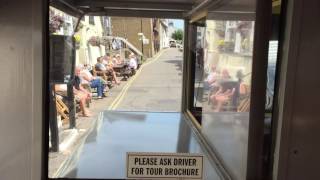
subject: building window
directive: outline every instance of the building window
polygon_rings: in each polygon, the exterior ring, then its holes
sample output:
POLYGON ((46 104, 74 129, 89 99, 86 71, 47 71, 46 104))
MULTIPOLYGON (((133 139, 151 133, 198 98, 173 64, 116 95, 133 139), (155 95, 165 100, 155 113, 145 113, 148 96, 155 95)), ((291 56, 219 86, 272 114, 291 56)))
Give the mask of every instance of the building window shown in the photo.
POLYGON ((89 16, 89 24, 94 25, 95 25, 94 18, 94 16, 89 16))

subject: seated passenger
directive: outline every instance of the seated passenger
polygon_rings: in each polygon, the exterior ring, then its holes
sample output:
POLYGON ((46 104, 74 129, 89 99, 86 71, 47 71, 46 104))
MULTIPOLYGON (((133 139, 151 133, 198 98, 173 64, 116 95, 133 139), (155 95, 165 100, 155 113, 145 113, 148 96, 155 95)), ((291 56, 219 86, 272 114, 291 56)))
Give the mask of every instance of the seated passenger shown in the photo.
POLYGON ((104 55, 106 56, 99 57, 102 58, 102 62, 101 60, 102 64, 104 64, 106 66, 108 66, 108 64, 111 58, 109 54, 104 55))
POLYGON ((80 74, 80 70, 81 69, 77 68, 75 70, 75 76, 73 80, 73 90, 75 98, 80 101, 80 109, 84 117, 88 117, 92 116, 90 112, 86 107, 86 101, 92 97, 91 93, 87 91, 87 90, 83 88, 81 84, 80 74))
POLYGON ((97 59, 97 63, 95 65, 96 70, 101 71, 107 71, 107 70, 106 66, 104 62, 105 62, 105 59, 101 57, 98 57, 97 59))
POLYGON ((100 78, 98 77, 94 77, 87 69, 83 68, 82 69, 80 73, 81 80, 83 80, 82 84, 83 83, 84 83, 88 84, 91 88, 97 88, 98 99, 102 99, 100 98, 105 97, 103 92, 106 86, 106 82, 100 78))
POLYGON ((219 71, 217 70, 215 65, 212 65, 210 73, 207 77, 204 83, 204 88, 207 89, 212 89, 215 85, 219 77, 219 71))
POLYGON ((103 59, 103 57, 99 57, 98 59, 97 57, 97 62, 95 66, 96 70, 100 71, 104 71, 107 74, 111 74, 112 77, 114 81, 118 86, 120 83, 117 79, 116 74, 112 67, 112 64, 108 63, 108 64, 106 67, 105 64, 102 63, 103 59))
POLYGON ((136 70, 138 65, 137 66, 137 61, 134 54, 132 52, 129 57, 130 58, 129 61, 129 67, 135 70, 136 70))
POLYGON ((116 54, 116 64, 119 65, 124 63, 122 59, 121 58, 120 54, 116 54))
POLYGON ((222 106, 227 102, 230 101, 234 94, 238 86, 238 82, 236 81, 232 81, 230 76, 228 70, 224 69, 221 74, 222 74, 220 79, 216 81, 215 86, 219 87, 218 88, 217 92, 210 96, 210 99, 213 103, 215 105, 214 112, 219 112, 222 110, 222 106))
POLYGON ((110 63, 112 66, 117 65, 117 62, 116 55, 113 55, 112 60, 110 63))

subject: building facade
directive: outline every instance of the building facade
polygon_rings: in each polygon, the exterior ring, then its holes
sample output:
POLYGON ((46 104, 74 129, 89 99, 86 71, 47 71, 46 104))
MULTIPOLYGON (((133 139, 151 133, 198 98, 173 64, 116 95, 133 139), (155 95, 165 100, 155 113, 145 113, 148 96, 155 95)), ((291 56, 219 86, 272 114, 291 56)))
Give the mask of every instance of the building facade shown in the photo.
POLYGON ((151 18, 145 18, 125 17, 111 17, 111 21, 112 27, 111 25, 112 36, 117 36, 125 38, 127 40, 143 53, 146 58, 152 57, 154 54, 154 46, 153 23, 151 18))
POLYGON ((154 45, 154 51, 157 52, 162 49, 165 48, 169 47, 168 27, 168 20, 166 19, 158 19, 156 18, 152 20, 153 22, 153 27, 154 45))
POLYGON ((98 36, 99 37, 103 36, 106 32, 105 20, 104 17, 100 16, 85 16, 81 21, 80 27, 78 32, 75 34, 76 38, 76 42, 78 43, 78 47, 76 51, 76 64, 88 64, 92 65, 96 63, 96 59, 101 56, 105 55, 105 48, 103 45, 97 46, 93 46, 89 43, 87 42, 91 39, 90 38, 98 36))

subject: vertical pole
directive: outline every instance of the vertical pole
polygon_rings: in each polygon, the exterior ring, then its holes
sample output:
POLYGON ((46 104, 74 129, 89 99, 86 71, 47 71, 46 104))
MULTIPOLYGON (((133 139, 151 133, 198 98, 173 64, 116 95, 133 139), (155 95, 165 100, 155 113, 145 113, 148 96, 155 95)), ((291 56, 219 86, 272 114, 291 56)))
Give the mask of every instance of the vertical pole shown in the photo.
MULTIPOLYGON (((143 40, 143 36, 141 38, 141 45, 142 49, 141 47, 142 53, 144 56, 144 49, 143 40)), ((142 22, 142 17, 141 19, 141 32, 143 35, 143 30, 142 27, 143 23, 142 22)))
MULTIPOLYGON (((75 116, 76 112, 75 105, 73 89, 73 85, 72 81, 74 80, 75 74, 74 75, 76 62, 75 53, 75 48, 72 49, 72 50, 72 63, 71 76, 70 80, 67 85, 68 104, 69 106, 69 128, 72 129, 76 127, 76 121, 75 116)), ((75 47, 75 39, 73 38, 72 37, 71 41, 73 45, 73 47, 75 47)))
POLYGON ((67 86, 67 91, 69 112, 69 128, 72 129, 76 127, 76 117, 75 119, 76 109, 75 104, 73 91, 73 87, 72 83, 68 83, 67 86))
POLYGON ((143 35, 142 22, 142 18, 140 19, 141 21, 141 25, 140 23, 141 29, 141 34, 142 32, 141 39, 141 47, 142 55, 140 59, 140 63, 138 63, 138 68, 139 70, 141 63, 142 65, 144 54, 144 50, 143 39, 143 35))
POLYGON ((246 180, 267 179, 264 177, 267 166, 263 147, 265 126, 264 122, 265 114, 265 105, 267 72, 268 60, 268 44, 270 35, 272 11, 272 1, 257 1, 256 8, 256 16, 254 33, 254 46, 253 53, 251 94, 250 107, 255 107, 250 110, 249 129, 248 142, 247 173, 246 180))
POLYGON ((51 151, 56 152, 60 151, 59 150, 59 133, 57 119, 57 115, 55 103, 55 96, 53 90, 54 84, 50 84, 49 89, 50 94, 49 105, 49 126, 51 134, 51 151))

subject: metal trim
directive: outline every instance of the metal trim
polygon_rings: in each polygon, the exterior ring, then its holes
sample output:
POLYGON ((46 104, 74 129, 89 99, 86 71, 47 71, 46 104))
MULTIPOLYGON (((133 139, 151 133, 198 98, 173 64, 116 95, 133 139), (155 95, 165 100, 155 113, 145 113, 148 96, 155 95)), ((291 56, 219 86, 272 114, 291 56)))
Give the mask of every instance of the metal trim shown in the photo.
POLYGON ((183 112, 184 117, 185 115, 186 122, 190 127, 190 128, 194 134, 195 133, 196 136, 195 136, 197 140, 202 147, 205 152, 208 156, 208 158, 210 162, 214 166, 216 167, 218 174, 220 177, 226 180, 232 180, 232 178, 225 167, 222 162, 217 155, 213 147, 210 146, 205 138, 202 134, 200 130, 196 127, 195 127, 193 122, 195 118, 193 116, 190 112, 183 112))
POLYGON ((172 3, 166 2, 168 3, 162 2, 143 2, 139 1, 131 2, 118 1, 114 0, 113 1, 95 0, 81 0, 75 2, 74 6, 81 7, 87 7, 89 6, 93 8, 108 8, 115 9, 119 8, 124 9, 132 9, 132 8, 140 10, 142 9, 149 10, 155 10, 159 9, 162 11, 164 11, 168 9, 172 10, 183 11, 191 10, 193 5, 194 5, 192 2, 188 3, 172 3))
POLYGON ((188 91, 187 89, 189 80, 187 76, 187 72, 189 62, 188 64, 189 55, 188 57, 189 49, 188 45, 189 39, 189 24, 188 19, 185 19, 184 22, 184 44, 183 49, 184 47, 183 54, 183 63, 182 74, 183 72, 182 81, 182 89, 181 112, 183 112, 187 110, 188 108, 188 91))
POLYGON ((98 11, 96 11, 88 9, 84 11, 86 15, 97 16, 109 16, 128 17, 134 17, 153 18, 164 18, 179 19, 183 19, 183 17, 182 12, 170 11, 161 11, 141 10, 137 10, 117 9, 102 9, 98 11))
POLYGON ((208 14, 207 19, 224 20, 238 20, 240 19, 246 21, 255 21, 256 17, 256 13, 254 12, 235 12, 227 11, 229 12, 219 11, 209 11, 208 14))
POLYGON ((189 110, 186 110, 185 112, 189 117, 194 126, 199 130, 201 130, 201 125, 192 114, 189 110))
POLYGON ((268 46, 271 23, 272 11, 271 1, 257 1, 256 8, 256 19, 255 23, 254 36, 254 44, 253 55, 251 87, 251 96, 250 107, 252 107, 249 113, 249 126, 247 160, 247 166, 246 179, 264 179, 264 163, 265 161, 263 155, 264 133, 265 104, 266 86, 268 58, 268 46))

